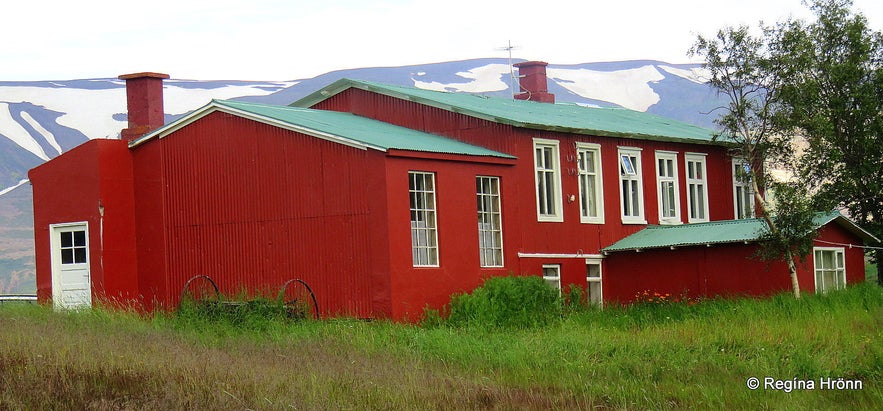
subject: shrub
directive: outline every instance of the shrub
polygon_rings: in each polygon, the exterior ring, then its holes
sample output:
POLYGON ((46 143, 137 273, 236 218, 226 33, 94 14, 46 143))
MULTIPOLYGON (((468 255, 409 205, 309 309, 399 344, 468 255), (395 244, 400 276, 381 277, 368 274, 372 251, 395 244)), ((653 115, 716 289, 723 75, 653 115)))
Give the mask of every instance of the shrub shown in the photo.
POLYGON ((562 304, 557 292, 546 284, 543 279, 537 276, 510 276, 508 277, 493 277, 486 280, 482 286, 477 288, 471 294, 455 294, 451 299, 450 314, 446 323, 456 326, 474 326, 486 328, 525 328, 545 325, 561 317, 562 304))

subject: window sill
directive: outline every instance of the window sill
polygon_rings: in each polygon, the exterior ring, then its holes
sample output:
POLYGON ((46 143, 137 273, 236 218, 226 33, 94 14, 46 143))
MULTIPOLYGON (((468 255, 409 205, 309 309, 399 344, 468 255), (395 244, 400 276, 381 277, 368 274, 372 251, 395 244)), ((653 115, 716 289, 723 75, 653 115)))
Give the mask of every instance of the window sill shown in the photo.
POLYGON ((659 223, 659 225, 682 225, 683 223, 682 221, 678 220, 660 220, 659 223))

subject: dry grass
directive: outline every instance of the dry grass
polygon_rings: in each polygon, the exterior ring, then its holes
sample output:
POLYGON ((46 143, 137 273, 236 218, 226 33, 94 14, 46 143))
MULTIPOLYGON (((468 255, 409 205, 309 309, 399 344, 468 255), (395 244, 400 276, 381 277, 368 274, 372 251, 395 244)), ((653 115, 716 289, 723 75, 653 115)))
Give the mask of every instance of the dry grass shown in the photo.
POLYGON ((311 409, 728 409, 732 408, 847 409, 879 409, 883 403, 883 347, 883 289, 864 287, 837 295, 794 302, 782 297, 763 301, 709 302, 692 307, 670 306, 576 312, 555 324, 524 330, 488 330, 444 327, 425 328, 381 322, 369 323, 354 321, 296 322, 252 320, 238 323, 169 316, 143 318, 131 313, 100 310, 59 314, 45 307, 0 304, 0 409, 311 409), (749 376, 773 376, 781 379, 832 377, 860 379, 866 384, 862 391, 791 392, 746 389, 745 382, 749 376))

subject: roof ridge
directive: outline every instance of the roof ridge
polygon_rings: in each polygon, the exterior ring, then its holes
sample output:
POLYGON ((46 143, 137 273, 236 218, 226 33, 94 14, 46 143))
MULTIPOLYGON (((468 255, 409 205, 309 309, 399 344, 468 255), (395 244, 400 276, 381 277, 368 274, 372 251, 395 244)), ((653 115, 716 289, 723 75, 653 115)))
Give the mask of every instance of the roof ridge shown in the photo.
POLYGON ((714 145, 728 145, 727 141, 718 139, 714 130, 694 124, 656 114, 628 109, 609 109, 578 104, 556 104, 512 99, 486 94, 423 89, 415 86, 387 84, 368 80, 343 78, 312 93, 292 103, 291 106, 310 107, 350 88, 360 89, 422 104, 502 124, 536 130, 545 130, 603 137, 621 138, 714 145))

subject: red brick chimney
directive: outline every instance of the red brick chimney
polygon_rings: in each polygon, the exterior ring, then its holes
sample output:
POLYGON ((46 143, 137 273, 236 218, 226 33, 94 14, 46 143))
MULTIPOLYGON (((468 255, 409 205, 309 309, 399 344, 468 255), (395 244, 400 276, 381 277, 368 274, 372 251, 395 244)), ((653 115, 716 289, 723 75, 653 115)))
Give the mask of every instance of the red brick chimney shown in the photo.
POLYGON ((514 96, 515 99, 551 103, 555 102, 554 94, 548 93, 546 69, 548 63, 540 61, 529 61, 513 64, 518 69, 520 88, 520 93, 514 96))
POLYGON ((161 127, 164 123, 163 94, 163 80, 171 77, 167 74, 148 72, 120 75, 118 78, 126 81, 128 128, 122 130, 121 139, 131 141, 142 136, 155 129, 161 127))

